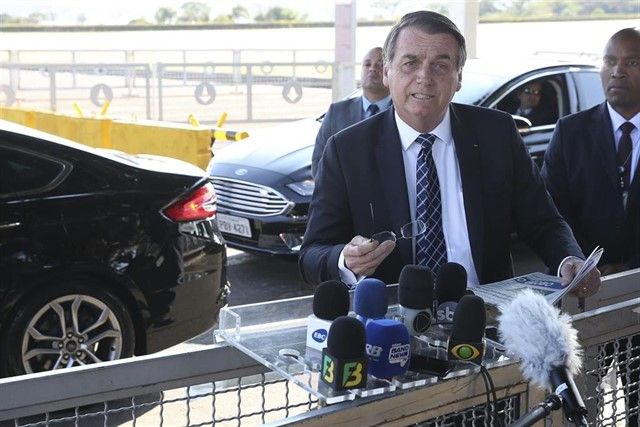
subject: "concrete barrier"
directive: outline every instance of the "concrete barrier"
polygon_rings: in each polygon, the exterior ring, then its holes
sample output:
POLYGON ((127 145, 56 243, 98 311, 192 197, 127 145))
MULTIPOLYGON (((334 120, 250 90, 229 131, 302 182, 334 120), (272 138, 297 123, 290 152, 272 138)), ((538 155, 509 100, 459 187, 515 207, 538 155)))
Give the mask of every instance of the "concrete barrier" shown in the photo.
POLYGON ((75 117, 47 112, 0 107, 0 118, 14 122, 94 147, 114 149, 133 154, 151 154, 177 158, 194 164, 205 169, 211 157, 211 145, 214 137, 220 139, 225 133, 221 129, 154 121, 131 122, 122 120, 115 120, 105 117, 75 117))

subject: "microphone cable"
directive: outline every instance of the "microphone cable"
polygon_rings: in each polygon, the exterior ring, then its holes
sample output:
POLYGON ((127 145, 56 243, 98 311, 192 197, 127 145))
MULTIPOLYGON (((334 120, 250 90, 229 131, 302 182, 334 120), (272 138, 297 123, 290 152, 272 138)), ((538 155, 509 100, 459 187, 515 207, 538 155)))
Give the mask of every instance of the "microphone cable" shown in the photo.
MULTIPOLYGON (((498 401, 493 380, 487 368, 481 362, 480 366, 480 370, 485 386, 485 392, 487 400, 487 416, 492 413, 494 418, 498 424, 499 427, 503 427, 503 423, 499 416, 498 405, 498 401), (491 399, 493 399, 493 410, 491 410, 491 399)), ((493 424, 489 423, 491 425, 493 424)))

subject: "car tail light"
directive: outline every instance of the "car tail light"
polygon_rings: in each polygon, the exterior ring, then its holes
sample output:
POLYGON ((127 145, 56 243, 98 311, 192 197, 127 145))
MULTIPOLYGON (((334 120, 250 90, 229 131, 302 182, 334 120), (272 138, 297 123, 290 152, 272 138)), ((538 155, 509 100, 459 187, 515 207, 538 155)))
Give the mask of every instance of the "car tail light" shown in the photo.
POLYGON ((180 222, 206 219, 215 216, 216 212, 216 196, 213 185, 210 182, 189 193, 186 197, 177 201, 168 207, 164 209, 163 213, 173 221, 180 222))

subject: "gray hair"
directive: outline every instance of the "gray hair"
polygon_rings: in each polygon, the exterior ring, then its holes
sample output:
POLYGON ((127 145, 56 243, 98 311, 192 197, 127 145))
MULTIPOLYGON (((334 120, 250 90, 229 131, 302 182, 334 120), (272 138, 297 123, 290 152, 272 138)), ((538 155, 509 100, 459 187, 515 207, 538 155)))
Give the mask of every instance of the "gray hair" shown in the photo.
POLYGON ((458 44, 458 59, 457 64, 458 70, 462 70, 467 57, 465 38, 454 23, 444 15, 430 11, 419 11, 405 14, 401 19, 390 31, 385 41, 383 49, 383 59, 385 66, 388 66, 394 58, 397 41, 401 30, 410 27, 415 27, 428 34, 449 34, 455 38, 458 44))

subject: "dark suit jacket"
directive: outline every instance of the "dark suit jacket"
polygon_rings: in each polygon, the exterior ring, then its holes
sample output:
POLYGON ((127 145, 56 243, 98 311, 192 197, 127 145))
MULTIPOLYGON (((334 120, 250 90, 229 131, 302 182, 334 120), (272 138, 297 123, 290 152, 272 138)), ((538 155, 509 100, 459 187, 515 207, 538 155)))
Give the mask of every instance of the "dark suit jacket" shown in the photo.
POLYGON ((546 184, 558 207, 571 227, 583 251, 588 254, 596 245, 602 246, 605 250, 600 263, 625 263, 632 267, 640 267, 640 173, 636 172, 631 184, 626 213, 622 204, 622 194, 618 172, 615 143, 611 121, 606 102, 590 109, 562 118, 557 124, 551 141, 546 151, 542 174, 546 184))
POLYGON ((319 162, 322 156, 327 140, 336 133, 354 124, 363 120, 363 115, 362 96, 334 103, 330 105, 329 109, 323 118, 321 126, 317 135, 312 158, 312 176, 316 176, 319 162))
MULTIPOLYGON (((537 168, 531 159, 509 115, 499 111, 451 103, 451 123, 461 175, 465 210, 472 254, 480 282, 485 284, 513 276, 510 252, 510 235, 514 229, 543 259, 548 267, 554 271, 566 255, 583 256, 569 228, 557 211, 544 187, 537 168)), ((304 280, 312 284, 339 277, 338 259, 343 247, 356 235, 370 236, 374 232, 385 230, 399 230, 400 226, 410 221, 409 203, 400 140, 392 107, 385 112, 345 129, 329 139, 319 169, 299 261, 304 280), (369 203, 374 206, 375 224, 371 220, 369 203)), ((401 239, 392 253, 386 258, 373 275, 388 283, 397 283, 402 266, 413 263, 412 241, 408 239, 401 239)))

